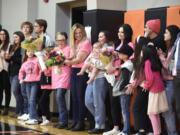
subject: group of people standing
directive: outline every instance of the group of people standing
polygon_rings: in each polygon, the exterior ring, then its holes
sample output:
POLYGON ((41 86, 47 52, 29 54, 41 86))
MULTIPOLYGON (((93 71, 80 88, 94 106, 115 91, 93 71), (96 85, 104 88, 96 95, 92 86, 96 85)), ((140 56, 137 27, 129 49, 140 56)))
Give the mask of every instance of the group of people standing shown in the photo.
POLYGON ((33 25, 29 22, 22 23, 21 27, 22 31, 13 32, 13 46, 10 42, 8 31, 4 29, 0 30, 0 93, 0 99, 2 104, 3 91, 5 91, 5 107, 3 115, 7 115, 12 90, 16 100, 16 104, 15 115, 21 115, 16 118, 24 120, 26 124, 38 124, 39 117, 42 116, 42 121, 41 125, 46 125, 50 124, 50 120, 49 97, 52 90, 56 90, 56 101, 58 106, 59 116, 58 124, 52 125, 56 128, 74 131, 81 131, 85 130, 85 120, 87 109, 94 117, 95 127, 87 132, 90 134, 117 135, 130 135, 130 101, 135 89, 137 90, 133 105, 134 128, 138 131, 137 135, 144 135, 153 131, 154 135, 161 135, 161 130, 160 113, 164 117, 167 128, 168 135, 177 135, 174 110, 173 105, 173 101, 175 101, 179 122, 180 120, 179 87, 180 65, 179 59, 180 39, 180 29, 175 25, 168 26, 165 31, 164 36, 160 35, 160 20, 158 19, 147 21, 144 29, 145 35, 136 37, 135 46, 132 41, 133 30, 129 24, 124 24, 119 27, 118 34, 119 42, 114 44, 109 39, 109 31, 100 31, 98 37, 98 41, 92 45, 90 40, 87 38, 85 29, 83 25, 77 23, 72 26, 70 36, 70 45, 66 45, 68 37, 66 32, 57 32, 55 37, 56 45, 46 32, 47 22, 42 19, 37 19, 33 25), (57 50, 65 56, 64 64, 60 65, 61 73, 57 73, 57 66, 53 66, 45 70, 41 69, 35 50, 24 50, 21 46, 21 42, 32 37, 33 29, 39 38, 43 32, 43 39, 41 52, 46 60, 49 46, 55 46, 53 50, 57 50), (111 114, 114 126, 112 130, 105 132, 106 108, 105 100, 109 93, 111 109, 111 114), (72 123, 68 127, 68 111, 66 106, 65 93, 70 89, 72 99, 72 123), (104 67, 99 57, 104 49, 113 49, 113 57, 108 65, 104 67), (42 75, 51 78, 50 84, 41 84, 42 75), (121 113, 123 118, 123 128, 120 130, 121 120, 121 113), (115 78, 114 84, 110 83, 113 77, 115 78), (89 70, 86 74, 84 69, 89 70), (86 67, 83 67, 87 64, 90 64, 86 67))

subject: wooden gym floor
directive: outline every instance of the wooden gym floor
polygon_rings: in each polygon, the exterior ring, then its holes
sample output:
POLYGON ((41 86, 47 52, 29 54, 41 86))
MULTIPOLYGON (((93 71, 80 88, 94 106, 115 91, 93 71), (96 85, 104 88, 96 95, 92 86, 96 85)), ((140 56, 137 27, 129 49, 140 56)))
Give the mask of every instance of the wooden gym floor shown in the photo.
MULTIPOLYGON (((51 125, 47 126, 33 125, 26 125, 25 126, 24 121, 16 120, 18 119, 7 116, 4 116, 0 115, 0 135, 88 135, 87 130, 78 132, 74 132, 62 129, 53 128, 53 126, 51 125)), ((54 124, 56 123, 51 123, 54 124)))

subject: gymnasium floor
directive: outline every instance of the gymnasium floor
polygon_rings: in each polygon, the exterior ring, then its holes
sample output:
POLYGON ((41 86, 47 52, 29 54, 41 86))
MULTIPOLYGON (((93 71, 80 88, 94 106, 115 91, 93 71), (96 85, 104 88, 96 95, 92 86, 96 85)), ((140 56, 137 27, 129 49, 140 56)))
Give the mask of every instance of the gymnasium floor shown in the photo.
POLYGON ((32 125, 25 125, 24 122, 8 116, 4 116, 0 115, 0 135, 88 135, 87 130, 86 131, 78 132, 74 132, 62 129, 53 128, 52 125, 48 126, 32 125))

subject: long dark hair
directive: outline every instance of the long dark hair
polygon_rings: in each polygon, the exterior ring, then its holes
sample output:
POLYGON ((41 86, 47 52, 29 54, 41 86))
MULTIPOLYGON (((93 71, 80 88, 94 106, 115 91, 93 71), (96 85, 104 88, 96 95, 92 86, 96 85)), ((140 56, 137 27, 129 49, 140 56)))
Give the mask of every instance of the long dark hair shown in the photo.
POLYGON ((149 46, 143 46, 142 51, 143 56, 142 57, 141 61, 140 68, 144 68, 146 60, 149 60, 151 63, 151 67, 152 71, 157 71, 161 72, 162 65, 158 55, 155 47, 151 45, 147 45, 149 46))
MULTIPOLYGON (((127 44, 132 41, 133 30, 132 29, 130 25, 128 24, 123 24, 119 27, 121 28, 122 26, 125 38, 123 43, 124 44, 122 45, 127 44)), ((121 41, 120 42, 121 44, 121 41)))
POLYGON ((14 52, 20 47, 21 43, 25 38, 23 33, 21 31, 17 31, 12 34, 14 35, 18 35, 20 39, 19 44, 15 44, 15 42, 11 50, 10 49, 10 53, 13 52, 14 52))
POLYGON ((6 51, 10 42, 10 39, 8 31, 6 29, 2 29, 0 32, 3 31, 4 32, 6 37, 5 40, 4 44, 2 45, 1 50, 2 50, 6 51))
POLYGON ((143 46, 146 46, 148 44, 149 40, 149 39, 142 36, 138 36, 135 41, 135 50, 133 63, 134 69, 134 78, 137 78, 139 76, 140 70, 140 56, 143 46))
POLYGON ((178 27, 175 25, 170 25, 166 28, 170 33, 171 37, 170 42, 170 46, 168 47, 172 48, 174 45, 175 40, 177 39, 177 35, 180 31, 179 27, 178 27))

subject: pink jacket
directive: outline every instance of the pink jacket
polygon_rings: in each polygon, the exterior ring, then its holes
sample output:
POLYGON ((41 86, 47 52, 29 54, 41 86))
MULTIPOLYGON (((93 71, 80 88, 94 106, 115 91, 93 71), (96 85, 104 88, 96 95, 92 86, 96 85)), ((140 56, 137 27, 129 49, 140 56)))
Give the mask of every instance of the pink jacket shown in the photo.
POLYGON ((171 48, 168 52, 168 55, 166 59, 165 56, 163 54, 159 56, 160 59, 163 66, 162 71, 162 75, 164 80, 173 80, 173 78, 172 74, 169 74, 168 72, 168 68, 170 63, 170 59, 172 51, 172 50, 171 48))
POLYGON ((40 81, 41 71, 38 60, 36 57, 32 57, 34 58, 28 58, 26 62, 23 63, 19 72, 19 80, 23 80, 24 74, 26 74, 26 76, 24 80, 26 82, 36 82, 40 81))
POLYGON ((144 87, 145 89, 149 89, 150 91, 155 93, 160 92, 164 90, 165 90, 164 84, 162 78, 160 74, 161 73, 157 71, 157 72, 152 71, 151 68, 151 63, 148 59, 145 63, 145 65, 144 69, 146 81, 145 80, 144 87))

